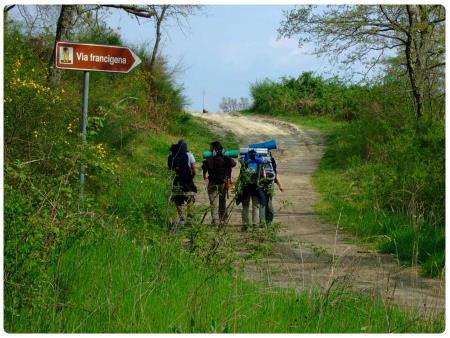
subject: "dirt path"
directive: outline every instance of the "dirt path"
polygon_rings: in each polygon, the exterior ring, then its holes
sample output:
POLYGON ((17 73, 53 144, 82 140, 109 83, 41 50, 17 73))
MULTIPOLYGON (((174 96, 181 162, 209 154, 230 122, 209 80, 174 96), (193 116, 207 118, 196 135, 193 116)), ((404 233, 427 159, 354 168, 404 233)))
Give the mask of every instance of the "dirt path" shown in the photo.
MULTIPOLYGON (((323 136, 315 131, 300 129, 293 125, 268 118, 230 114, 203 114, 198 116, 207 120, 215 130, 231 131, 239 137, 243 145, 275 138, 280 148, 274 152, 278 163, 280 175, 285 188, 285 193, 277 193, 273 200, 276 213, 274 222, 279 222, 283 225, 280 235, 280 241, 276 243, 273 254, 265 260, 265 264, 251 264, 246 267, 246 275, 250 278, 267 281, 273 286, 290 287, 301 289, 320 286, 326 288, 337 281, 342 282, 357 290, 363 290, 373 294, 381 294, 387 302, 394 302, 403 306, 417 308, 427 311, 443 310, 445 306, 445 282, 438 280, 419 277, 419 269, 400 267, 394 256, 370 251, 366 248, 355 243, 349 235, 340 231, 337 225, 323 223, 315 214, 314 207, 317 197, 311 182, 311 175, 316 169, 323 153, 324 141, 323 136), (282 208, 286 200, 291 205, 287 208, 282 208)), ((241 224, 240 208, 235 208, 230 222, 238 232, 237 225, 241 224)), ((207 198, 205 193, 199 198, 206 203, 207 198)))

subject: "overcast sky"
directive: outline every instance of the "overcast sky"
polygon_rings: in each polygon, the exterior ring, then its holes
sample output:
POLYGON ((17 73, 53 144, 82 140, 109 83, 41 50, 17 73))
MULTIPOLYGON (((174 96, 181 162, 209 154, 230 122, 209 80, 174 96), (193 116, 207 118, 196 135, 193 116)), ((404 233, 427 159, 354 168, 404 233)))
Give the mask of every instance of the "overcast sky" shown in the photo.
MULTIPOLYGON (((189 27, 182 32, 175 23, 167 23, 162 48, 163 54, 167 56, 172 66, 180 62, 185 70, 177 75, 177 81, 184 86, 186 95, 190 103, 189 110, 200 111, 202 107, 202 90, 206 91, 206 110, 217 111, 222 97, 250 97, 249 88, 251 83, 265 78, 276 79, 288 75, 297 76, 304 71, 313 71, 317 73, 329 73, 332 69, 326 59, 309 55, 311 45, 299 49, 295 39, 287 39, 277 40, 277 29, 282 18, 282 11, 293 7, 291 6, 259 5, 228 5, 203 6, 203 13, 189 18, 189 27)), ((152 44, 154 30, 152 24, 148 22, 139 25, 137 21, 124 13, 115 10, 106 22, 114 29, 119 29, 124 40, 132 44, 152 44)))

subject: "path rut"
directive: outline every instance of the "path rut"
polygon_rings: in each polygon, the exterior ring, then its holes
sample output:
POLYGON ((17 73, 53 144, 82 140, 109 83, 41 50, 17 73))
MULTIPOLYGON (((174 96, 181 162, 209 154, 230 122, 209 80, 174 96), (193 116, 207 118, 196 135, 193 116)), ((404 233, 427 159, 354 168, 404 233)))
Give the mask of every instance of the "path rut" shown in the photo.
MULTIPOLYGON (((319 219, 313 209, 318 198, 311 181, 311 176, 317 168, 324 151, 324 136, 315 130, 304 130, 294 125, 269 118, 236 114, 209 113, 196 115, 206 120, 218 132, 230 131, 237 135, 243 145, 275 138, 278 144, 278 150, 274 151, 285 191, 274 196, 274 206, 276 213, 274 221, 283 225, 271 255, 264 260, 264 264, 247 264, 245 268, 245 276, 255 280, 268 281, 270 286, 295 288, 301 290, 313 287, 327 288, 337 281, 344 282, 353 289, 381 295, 386 302, 394 302, 404 307, 419 309, 429 312, 442 311, 445 306, 445 281, 421 277, 418 268, 401 266, 394 256, 369 250, 355 241, 350 235, 340 230, 336 224, 328 224, 319 219), (282 207, 287 201, 291 205, 287 208, 282 207)), ((231 226, 237 234, 241 223, 240 214, 241 208, 235 208, 230 221, 231 226)), ((207 197, 203 186, 199 197, 203 203, 207 203, 207 197)))

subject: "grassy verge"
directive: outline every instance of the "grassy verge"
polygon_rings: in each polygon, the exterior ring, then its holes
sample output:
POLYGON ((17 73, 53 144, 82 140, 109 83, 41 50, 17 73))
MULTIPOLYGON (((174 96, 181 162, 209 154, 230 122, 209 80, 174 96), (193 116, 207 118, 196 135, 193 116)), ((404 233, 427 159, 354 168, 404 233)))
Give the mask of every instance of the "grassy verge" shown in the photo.
MULTIPOLYGON (((352 123, 336 122, 326 117, 317 118, 288 116, 276 117, 307 128, 313 128, 325 133, 327 140, 327 148, 319 166, 313 177, 313 181, 321 195, 321 199, 315 208, 325 220, 335 223, 339 221, 342 228, 356 235, 358 239, 386 253, 394 253, 403 264, 416 266, 420 265, 424 274, 430 276, 443 278, 443 268, 445 260, 445 235, 443 227, 430 223, 430 217, 413 210, 407 210, 403 212, 387 210, 382 204, 377 203, 377 197, 373 196, 377 184, 376 180, 382 178, 395 179, 396 172, 389 173, 389 164, 366 161, 355 155, 358 151, 358 139, 365 136, 352 123)), ((388 186, 386 182, 382 182, 384 186, 388 186)))
MULTIPOLYGON (((165 163, 169 145, 180 137, 169 131, 165 133, 137 134, 118 155, 120 165, 117 172, 120 181, 112 183, 113 178, 105 178, 109 190, 96 196, 101 198, 97 212, 104 212, 103 222, 96 225, 66 249, 50 269, 52 280, 41 305, 28 312, 24 311, 16 318, 6 318, 5 329, 9 332, 285 332, 441 332, 444 328, 444 317, 430 317, 401 311, 397 306, 386 304, 379 298, 351 292, 343 285, 337 285, 328 291, 316 290, 297 292, 293 290, 269 289, 264 285, 245 281, 241 272, 236 267, 237 258, 233 252, 231 241, 222 234, 198 225, 191 230, 186 229, 171 233, 166 227, 167 221, 174 213, 167 201, 170 189, 165 163)), ((172 128, 184 137, 197 157, 214 136, 203 124, 184 114, 173 115, 172 128)), ((229 137, 222 142, 229 147, 235 146, 235 139, 229 137)))
POLYGON ((338 287, 326 293, 321 291, 297 292, 291 290, 267 289, 260 285, 244 281, 240 274, 233 274, 228 266, 225 270, 222 265, 207 265, 195 255, 180 249, 180 236, 169 238, 148 235, 137 240, 119 230, 110 230, 95 238, 87 238, 75 245, 61 257, 55 269, 57 293, 53 300, 55 306, 34 314, 31 326, 19 327, 17 331, 46 332, 211 332, 414 332, 439 332, 444 329, 443 318, 435 319, 420 317, 403 313, 395 307, 384 304, 379 299, 352 293, 338 287))

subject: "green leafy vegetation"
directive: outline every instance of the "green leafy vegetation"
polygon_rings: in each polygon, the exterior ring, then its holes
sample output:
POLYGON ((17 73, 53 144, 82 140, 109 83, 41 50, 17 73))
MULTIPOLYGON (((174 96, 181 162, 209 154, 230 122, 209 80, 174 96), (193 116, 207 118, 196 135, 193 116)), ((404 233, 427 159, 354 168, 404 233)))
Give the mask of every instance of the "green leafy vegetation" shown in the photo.
MULTIPOLYGON (((264 285, 245 281, 238 266, 245 263, 236 255, 232 239, 197 223, 192 229, 173 230, 170 225, 175 213, 169 202, 171 176, 166 167, 169 145, 184 137, 196 158, 216 136, 202 123, 182 111, 185 100, 179 87, 175 85, 163 60, 159 60, 150 75, 145 65, 148 57, 142 52, 143 65, 127 75, 92 73, 91 78, 87 145, 81 146, 79 132, 82 73, 65 71, 58 87, 48 85, 46 70, 52 47, 46 35, 30 37, 22 33, 19 24, 10 21, 5 32, 4 177, 4 328, 7 332, 439 332, 444 330, 444 316, 426 318, 419 314, 405 312, 394 305, 382 303, 381 298, 350 292, 345 285, 335 285, 328 290, 302 291, 269 289, 264 285), (78 202, 78 172, 81 158, 86 166, 86 194, 84 204, 78 202)), ((120 37, 108 28, 95 31, 81 30, 76 37, 78 41, 121 44, 120 37)), ((220 139, 226 148, 238 146, 233 136, 229 134, 220 139)))
POLYGON ((445 233, 444 229, 445 201, 444 161, 445 157, 445 143, 444 120, 427 115, 417 122, 411 107, 411 103, 402 81, 392 76, 370 85, 346 85, 335 79, 327 80, 305 72, 297 78, 283 78, 279 82, 267 81, 254 84, 251 89, 254 102, 251 113, 267 114, 308 127, 318 128, 327 134, 327 147, 319 169, 315 175, 315 182, 324 199, 317 209, 328 221, 337 222, 339 218, 341 225, 364 240, 377 243, 382 251, 396 254, 404 264, 421 265, 425 274, 431 276, 441 276, 445 263, 445 233))

